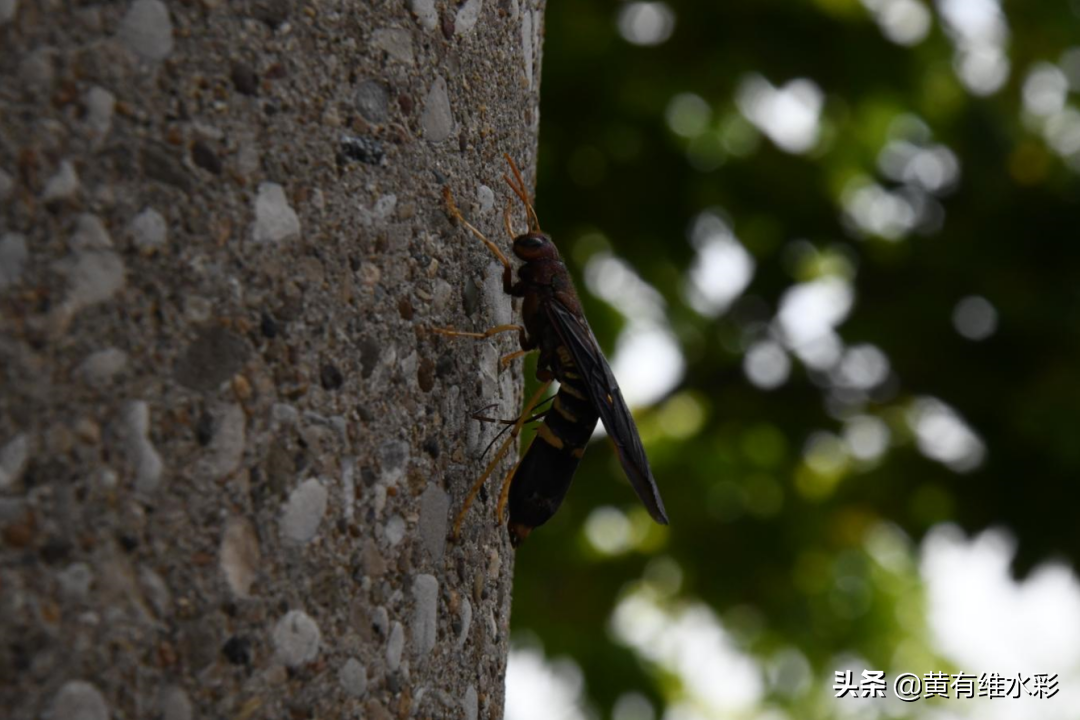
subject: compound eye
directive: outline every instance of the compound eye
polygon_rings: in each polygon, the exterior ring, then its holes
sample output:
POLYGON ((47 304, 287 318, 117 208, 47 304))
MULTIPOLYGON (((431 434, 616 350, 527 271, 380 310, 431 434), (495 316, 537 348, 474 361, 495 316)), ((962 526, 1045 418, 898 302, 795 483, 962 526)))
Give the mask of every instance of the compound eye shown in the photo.
POLYGON ((544 244, 544 240, 542 238, 531 236, 527 236, 518 241, 522 247, 532 249, 538 249, 544 244))

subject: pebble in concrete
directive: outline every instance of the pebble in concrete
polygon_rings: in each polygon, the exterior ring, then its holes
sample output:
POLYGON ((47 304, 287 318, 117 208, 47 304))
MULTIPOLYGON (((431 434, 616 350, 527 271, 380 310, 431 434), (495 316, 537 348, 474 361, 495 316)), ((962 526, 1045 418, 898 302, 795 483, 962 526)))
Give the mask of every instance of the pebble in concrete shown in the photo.
POLYGON ((105 250, 79 251, 57 263, 56 269, 67 275, 68 289, 64 304, 64 311, 72 315, 87 307, 107 301, 124 287, 126 281, 123 261, 117 253, 105 250))
MULTIPOLYGON (((4 170, 0 169, 0 200, 6 199, 11 193, 14 188, 15 184, 14 178, 4 170)), ((4 0, 0 0, 1 4, 4 0)))
POLYGON ((56 575, 62 594, 66 599, 73 601, 83 601, 88 597, 90 586, 93 580, 93 574, 89 564, 82 562, 77 562, 70 565, 56 575))
POLYGON ((298 237, 301 229, 298 216, 289 203, 281 185, 267 182, 260 184, 255 203, 255 212, 256 218, 253 228, 253 237, 256 242, 280 242, 298 237))
POLYGON ((91 134, 98 140, 104 139, 111 130, 115 107, 115 96, 107 90, 99 86, 94 86, 87 91, 84 97, 84 103, 87 109, 86 122, 91 134))
POLYGON ((160 0, 136 0, 130 7, 122 21, 119 36, 123 43, 134 53, 147 60, 162 60, 169 56, 173 49, 173 30, 167 6, 160 0))
POLYGON ((462 700, 462 707, 464 714, 465 720, 477 720, 478 714, 478 695, 474 685, 470 685, 467 689, 464 697, 462 700))
POLYGON ((328 495, 326 488, 317 480, 313 478, 306 481, 292 491, 287 502, 281 521, 284 534, 290 539, 299 543, 307 543, 315 537, 327 507, 328 495))
POLYGON ((459 7, 455 20, 455 34, 462 35, 470 33, 474 28, 479 18, 483 5, 482 0, 465 0, 467 1, 459 7))
POLYGON ((481 184, 478 189, 477 196, 481 211, 485 213, 493 209, 495 201, 494 191, 488 186, 481 184))
POLYGON ((453 118, 449 100, 447 84, 444 78, 440 76, 432 84, 425 101, 423 113, 421 117, 421 126, 424 138, 431 142, 436 143, 442 142, 449 138, 453 129, 453 118))
POLYGON ((144 401, 131 401, 124 407, 123 418, 127 448, 127 455, 135 470, 136 482, 136 490, 143 494, 150 494, 158 488, 164 469, 164 464, 159 454, 149 439, 150 421, 149 404, 144 401))
POLYGON ((91 213, 83 213, 77 218, 75 232, 69 241, 69 246, 73 251, 88 250, 106 250, 112 248, 113 244, 110 235, 99 217, 91 213))
POLYGON ((472 605, 468 597, 462 597, 459 611, 460 623, 460 628, 455 643, 456 649, 462 649, 467 641, 469 631, 471 627, 472 615, 472 605))
POLYGON ((415 61, 411 33, 407 30, 396 28, 385 28, 374 33, 372 43, 374 47, 385 52, 394 60, 409 65, 413 65, 415 61))
POLYGON ((409 8, 416 18, 421 27, 428 31, 434 30, 438 23, 438 15, 435 6, 434 0, 409 0, 409 8))
POLYGON ((528 87, 531 91, 533 87, 534 54, 533 39, 533 17, 531 12, 526 8, 522 14, 521 36, 526 78, 528 82, 528 87))
POLYGON ((429 556, 436 564, 441 563, 445 550, 447 533, 448 515, 450 502, 448 494, 436 485, 430 484, 424 492, 420 500, 420 531, 422 542, 427 551, 429 556))
POLYGON ((389 108, 388 93, 381 83, 373 80, 369 80, 360 84, 356 91, 354 98, 356 107, 360 114, 371 123, 380 124, 387 120, 389 108))
POLYGON ((104 697, 96 687, 88 682, 80 680, 73 680, 64 684, 53 700, 47 716, 48 720, 109 720, 110 715, 109 709, 104 697))
POLYGON ((387 522, 385 529, 387 540, 391 546, 395 546, 400 543, 404 537, 406 530, 405 520, 399 515, 393 515, 387 522))
POLYGON ((167 224, 163 216, 157 210, 148 207, 133 219, 129 226, 129 232, 136 247, 144 251, 155 249, 164 246, 167 240, 167 224))
POLYGON ((411 631, 415 654, 420 657, 426 656, 434 647, 437 634, 437 616, 438 582, 434 576, 426 574, 420 574, 414 579, 413 592, 415 605, 411 631))
POLYGON ((128 357, 126 353, 116 348, 112 347, 93 353, 83 361, 75 372, 83 381, 92 386, 99 387, 106 384, 126 367, 128 357))
POLYGON ((47 203, 70 199, 76 195, 80 188, 80 182, 72 162, 64 160, 58 170, 45 184, 42 199, 47 203))
POLYGON ((215 421, 215 431, 209 446, 207 455, 201 462, 199 466, 200 473, 212 480, 218 480, 226 477, 236 471, 240 465, 244 454, 246 417, 243 410, 239 404, 232 403, 224 406, 217 414, 215 421))
POLYGON ((388 668, 391 672, 397 670, 400 664, 404 647, 404 629, 400 622, 395 621, 392 626, 390 632, 386 650, 386 657, 388 668))
POLYGON ((18 0, 0 0, 0 24, 1 24, 11 21, 14 17, 18 8, 18 0))
POLYGON ((367 687, 367 677, 366 668, 356 658, 349 658, 342 666, 339 672, 339 680, 345 692, 354 697, 361 697, 366 693, 367 687))
POLYGON ((17 283, 23 272, 29 256, 26 241, 23 235, 15 233, 6 233, 0 239, 0 292, 17 283))
POLYGON ((169 686, 163 690, 159 701, 162 720, 191 720, 193 716, 193 709, 189 698, 183 690, 176 686, 169 686))
POLYGON ((379 456, 383 482, 391 485, 403 476, 410 456, 410 448, 407 442, 399 440, 388 440, 379 447, 379 456))
POLYGON ((250 521, 242 517, 233 517, 227 522, 220 549, 220 567, 233 594, 239 597, 247 597, 251 587, 257 576, 260 559, 260 550, 256 533, 250 521))
POLYGON ((314 620, 303 611, 292 610, 280 619, 273 632, 273 639, 277 659, 286 665, 295 668, 315 660, 319 653, 321 637, 319 628, 314 620))

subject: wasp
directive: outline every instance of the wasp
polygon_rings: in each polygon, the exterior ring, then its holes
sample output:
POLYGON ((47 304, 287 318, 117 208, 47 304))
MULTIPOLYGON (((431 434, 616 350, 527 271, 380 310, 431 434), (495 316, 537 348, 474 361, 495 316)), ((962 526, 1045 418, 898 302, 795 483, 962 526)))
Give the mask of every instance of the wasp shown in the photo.
POLYGON ((548 521, 560 507, 598 420, 602 420, 628 479, 654 521, 664 525, 669 521, 635 424, 615 378, 589 326, 570 275, 550 237, 542 232, 519 169, 508 154, 504 155, 513 176, 502 176, 525 207, 527 227, 523 234, 515 234, 511 221, 511 200, 507 204, 503 219, 506 232, 512 240, 512 253, 522 262, 515 283, 511 261, 495 244, 461 216, 448 186, 442 191, 449 215, 485 244, 503 266, 503 290, 521 301, 522 324, 499 325, 481 333, 438 328, 433 331, 448 336, 487 338, 505 332, 517 332, 521 349, 504 357, 503 365, 531 351, 539 351, 536 375, 540 385, 517 420, 513 421, 508 435, 469 492, 454 524, 454 537, 458 535, 466 513, 485 482, 515 442, 523 426, 532 419, 544 419, 528 449, 507 475, 500 490, 496 513, 500 523, 509 504, 507 524, 512 544, 516 547, 536 528, 548 521), (533 413, 555 380, 560 384, 549 408, 533 417, 533 413))

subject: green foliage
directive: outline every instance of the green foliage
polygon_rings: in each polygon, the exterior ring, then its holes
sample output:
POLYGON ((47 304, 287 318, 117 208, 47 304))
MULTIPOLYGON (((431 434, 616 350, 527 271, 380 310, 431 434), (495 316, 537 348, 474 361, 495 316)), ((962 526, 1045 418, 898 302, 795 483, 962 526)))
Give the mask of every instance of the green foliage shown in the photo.
POLYGON ((1024 84, 1041 63, 1060 63, 1076 83, 1079 58, 1062 55, 1080 43, 1080 22, 1069 3, 1006 3, 1008 78, 995 92, 973 91, 959 70, 961 50, 937 6, 925 5, 932 25, 909 47, 889 41, 866 4, 849 0, 671 3, 677 21, 671 38, 656 46, 637 46, 620 37, 613 3, 549 3, 545 31, 538 213, 577 278, 595 334, 609 351, 627 318, 586 289, 581 278, 590 259, 609 253, 624 260, 662 296, 666 317, 687 361, 684 376, 667 396, 637 416, 673 524, 667 529, 648 524, 606 443, 591 446, 563 509, 517 553, 514 627, 536 633, 549 654, 568 654, 583 667, 590 699, 605 717, 620 694, 636 689, 658 702, 680 696, 676 679, 607 632, 618 600, 643 587, 667 609, 704 601, 745 649, 765 662, 790 647, 808 659, 817 679, 794 696, 769 691, 768 701, 805 717, 830 716, 820 694, 831 686, 830 661, 851 652, 884 666, 928 657, 913 547, 932 525, 949 520, 969 531, 1003 525, 1019 537, 1018 573, 1048 557, 1080 558, 1075 522, 1079 457, 1077 410, 1080 406, 1080 244, 1078 240, 1080 150, 1077 96, 1066 92, 1064 108, 1033 112, 1024 84), (777 312, 791 287, 816 280, 839 283, 853 292, 851 311, 834 329, 845 348, 871 345, 887 358, 889 372, 871 387, 853 387, 834 371, 808 369, 777 332, 777 312), (753 280, 726 311, 712 318, 690 306, 683 291, 697 255, 689 231, 700 212, 716 210, 754 260, 753 280), (816 138, 799 151, 786 150, 746 116, 748 88, 785 88, 802 77, 821 91, 816 138), (790 375, 775 390, 758 388, 744 373, 747 349, 773 337, 791 362, 790 375), (615 505, 629 521, 629 540, 616 552, 602 553, 584 535, 595 508, 615 505), (950 417, 971 429, 984 450, 948 462, 926 456, 950 417), (985 297, 996 312, 996 329, 984 340, 967 339, 955 327, 962 298, 985 297), (885 430, 888 447, 860 458, 852 445, 885 430), (905 150, 942 151, 920 167, 887 157, 905 150), (886 546, 900 562, 883 565, 872 549, 886 546))

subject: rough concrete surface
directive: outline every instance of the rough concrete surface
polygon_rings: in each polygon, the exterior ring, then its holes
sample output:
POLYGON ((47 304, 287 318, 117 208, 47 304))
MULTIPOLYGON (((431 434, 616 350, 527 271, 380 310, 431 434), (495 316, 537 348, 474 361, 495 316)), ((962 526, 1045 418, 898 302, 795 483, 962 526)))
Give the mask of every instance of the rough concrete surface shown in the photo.
POLYGON ((6 718, 499 718, 502 714, 513 553, 494 517, 495 491, 481 495, 456 542, 444 536, 482 464, 477 453, 498 430, 469 419, 474 410, 496 401, 502 417, 513 416, 520 404, 521 364, 500 370, 497 357, 516 348, 511 335, 481 343, 433 335, 430 326, 484 329, 514 315, 491 254, 447 217, 440 190, 451 186, 465 215, 502 243, 503 151, 534 175, 543 0, 219 0, 87 2, 0 1, 0 561, 0 705, 6 718))

